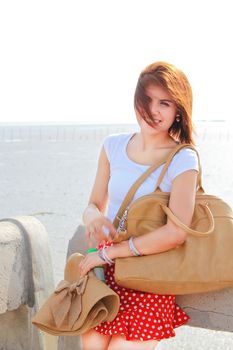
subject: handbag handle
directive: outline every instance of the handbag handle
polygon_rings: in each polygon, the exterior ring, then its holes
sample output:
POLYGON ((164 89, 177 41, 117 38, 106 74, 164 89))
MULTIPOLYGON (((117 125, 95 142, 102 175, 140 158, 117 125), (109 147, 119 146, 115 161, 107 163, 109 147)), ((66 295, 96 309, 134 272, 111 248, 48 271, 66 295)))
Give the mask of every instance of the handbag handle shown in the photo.
POLYGON ((214 230, 215 225, 214 224, 214 219, 212 214, 209 208, 207 203, 204 205, 200 203, 197 205, 200 205, 204 210, 207 216, 209 223, 209 227, 207 231, 203 232, 202 232, 195 230, 192 229, 180 221, 167 206, 160 203, 161 207, 166 214, 169 219, 174 223, 181 228, 186 232, 191 235, 197 237, 208 237, 214 230))
POLYGON ((169 155, 158 163, 148 168, 136 181, 131 187, 125 197, 119 209, 113 222, 114 227, 117 228, 118 224, 122 217, 125 211, 129 204, 132 200, 137 190, 149 175, 163 164, 165 163, 165 165, 161 172, 156 185, 155 190, 156 191, 160 185, 167 169, 176 153, 178 153, 181 149, 186 148, 190 148, 197 152, 197 156, 198 154, 199 171, 197 181, 198 187, 200 192, 204 193, 204 190, 202 186, 201 175, 201 168, 200 159, 199 155, 197 151, 192 145, 188 144, 181 144, 174 148, 169 155))

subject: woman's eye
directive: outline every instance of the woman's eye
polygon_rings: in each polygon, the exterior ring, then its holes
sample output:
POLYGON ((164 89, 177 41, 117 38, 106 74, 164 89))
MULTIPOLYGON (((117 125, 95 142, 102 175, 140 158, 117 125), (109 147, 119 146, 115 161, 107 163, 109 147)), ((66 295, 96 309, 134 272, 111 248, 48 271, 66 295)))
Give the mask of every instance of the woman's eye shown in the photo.
POLYGON ((168 106, 169 108, 169 103, 164 101, 161 101, 161 105, 168 106))

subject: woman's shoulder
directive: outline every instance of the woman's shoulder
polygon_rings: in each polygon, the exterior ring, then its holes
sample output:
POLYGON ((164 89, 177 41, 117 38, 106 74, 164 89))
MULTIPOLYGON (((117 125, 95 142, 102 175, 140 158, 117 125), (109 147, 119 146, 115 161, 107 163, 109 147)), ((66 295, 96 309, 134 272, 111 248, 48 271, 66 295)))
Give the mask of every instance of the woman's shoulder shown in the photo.
POLYGON ((117 142, 117 141, 126 139, 132 135, 132 133, 114 133, 107 135, 104 139, 104 143, 107 139, 108 142, 112 141, 113 142, 117 142))
POLYGON ((103 144, 105 148, 114 147, 120 145, 130 137, 131 133, 114 133, 106 136, 103 141, 103 144))
POLYGON ((178 152, 177 153, 174 157, 173 159, 187 159, 191 158, 198 159, 198 154, 197 156, 198 151, 194 146, 194 149, 190 148, 183 148, 178 152))
POLYGON ((188 148, 183 148, 174 156, 169 166, 168 172, 171 179, 173 179, 178 175, 185 171, 193 169, 194 170, 199 171, 199 162, 197 153, 194 149, 188 148))
POLYGON ((104 148, 106 152, 108 158, 110 162, 114 156, 114 154, 116 154, 120 151, 132 134, 130 133, 117 133, 113 134, 110 134, 104 138, 103 145, 104 148))

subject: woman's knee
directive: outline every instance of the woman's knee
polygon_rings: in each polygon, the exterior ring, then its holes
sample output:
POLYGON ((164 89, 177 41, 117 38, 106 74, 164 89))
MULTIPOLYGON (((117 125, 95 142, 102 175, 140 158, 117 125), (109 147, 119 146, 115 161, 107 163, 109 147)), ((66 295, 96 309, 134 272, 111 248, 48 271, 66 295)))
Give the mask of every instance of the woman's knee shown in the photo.
POLYGON ((113 336, 111 339, 108 347, 107 350, 151 350, 155 350, 158 344, 158 341, 154 340, 142 341, 127 341, 124 336, 113 336))
POLYGON ((82 335, 81 338, 82 346, 82 350, 107 350, 109 343, 111 339, 111 336, 106 336, 99 333, 94 330, 90 330, 82 335))

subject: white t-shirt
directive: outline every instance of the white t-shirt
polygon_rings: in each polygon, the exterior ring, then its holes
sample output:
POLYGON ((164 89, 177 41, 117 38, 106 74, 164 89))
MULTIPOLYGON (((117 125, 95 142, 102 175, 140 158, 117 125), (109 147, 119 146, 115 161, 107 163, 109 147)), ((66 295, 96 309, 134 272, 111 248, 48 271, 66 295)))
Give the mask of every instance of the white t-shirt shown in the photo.
MULTIPOLYGON (((110 165, 110 179, 108 185, 108 192, 109 200, 107 213, 107 217, 112 221, 113 221, 128 191, 133 184, 150 166, 137 163, 133 161, 127 156, 126 149, 129 141, 133 135, 133 133, 125 133, 123 134, 113 134, 106 137, 103 143, 110 165)), ((172 183, 176 176, 177 176, 185 171, 192 169, 199 171, 198 160, 196 152, 190 149, 181 149, 174 157, 160 185, 160 189, 165 192, 170 192, 172 183)), ((134 196, 133 201, 142 196, 153 192, 159 176, 165 164, 163 164, 153 172, 140 186, 134 196)))

